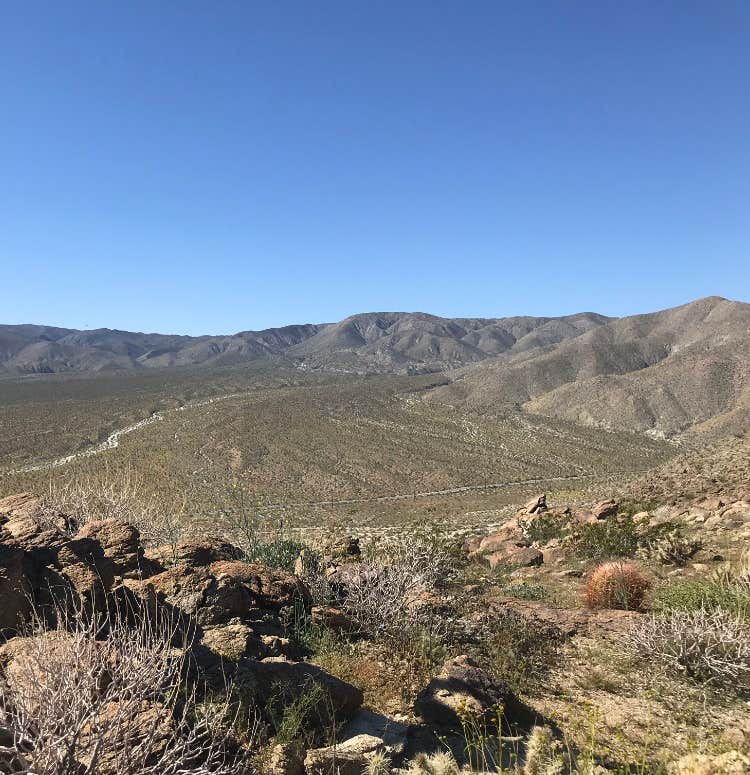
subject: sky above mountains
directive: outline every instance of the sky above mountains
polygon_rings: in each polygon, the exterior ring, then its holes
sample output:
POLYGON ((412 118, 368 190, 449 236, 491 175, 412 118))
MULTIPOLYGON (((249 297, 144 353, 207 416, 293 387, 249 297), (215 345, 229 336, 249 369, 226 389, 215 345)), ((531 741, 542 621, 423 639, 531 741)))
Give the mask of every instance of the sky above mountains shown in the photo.
POLYGON ((0 158, 0 277, 4 289, 1 321, 198 334, 239 331, 306 321, 332 321, 365 310, 422 310, 446 316, 560 315, 585 310, 621 315, 663 308, 711 294, 747 300, 750 296, 750 99, 748 95, 750 8, 747 3, 484 2, 310 3, 181 2, 110 4, 70 1, 7 4, 0 33, 0 90, 4 113, 0 158))

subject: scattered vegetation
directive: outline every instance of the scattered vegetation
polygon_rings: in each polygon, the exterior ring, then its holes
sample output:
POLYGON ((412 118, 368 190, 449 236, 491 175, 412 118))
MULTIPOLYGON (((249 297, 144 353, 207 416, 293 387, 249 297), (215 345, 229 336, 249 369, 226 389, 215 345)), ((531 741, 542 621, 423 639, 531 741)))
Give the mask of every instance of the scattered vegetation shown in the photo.
POLYGON ((678 530, 678 526, 672 523, 665 523, 652 526, 634 521, 633 516, 619 515, 593 524, 586 524, 576 528, 567 539, 567 543, 573 552, 583 559, 598 561, 617 558, 635 558, 640 551, 657 543, 666 535, 673 534, 678 530))
POLYGON ((509 608, 498 613, 493 612, 483 615, 478 622, 473 654, 490 673, 501 678, 516 690, 523 693, 534 693, 558 661, 562 644, 562 635, 559 629, 534 617, 525 616, 509 608))
POLYGON ((524 581, 507 585, 503 589, 504 594, 513 597, 526 600, 539 601, 549 599, 549 593, 544 586, 530 582, 524 581))

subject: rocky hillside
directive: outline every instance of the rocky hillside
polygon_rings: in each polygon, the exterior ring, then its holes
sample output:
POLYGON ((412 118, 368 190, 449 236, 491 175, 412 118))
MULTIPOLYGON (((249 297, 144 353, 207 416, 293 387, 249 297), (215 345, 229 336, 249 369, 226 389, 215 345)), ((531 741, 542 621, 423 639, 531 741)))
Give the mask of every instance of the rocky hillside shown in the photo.
POLYGON ((488 411, 511 403, 520 404, 531 412, 563 418, 582 424, 607 428, 649 432, 659 435, 673 436, 691 429, 718 435, 745 429, 750 418, 750 305, 710 296, 674 309, 613 320, 557 345, 503 355, 457 372, 451 383, 432 392, 430 399, 488 411))

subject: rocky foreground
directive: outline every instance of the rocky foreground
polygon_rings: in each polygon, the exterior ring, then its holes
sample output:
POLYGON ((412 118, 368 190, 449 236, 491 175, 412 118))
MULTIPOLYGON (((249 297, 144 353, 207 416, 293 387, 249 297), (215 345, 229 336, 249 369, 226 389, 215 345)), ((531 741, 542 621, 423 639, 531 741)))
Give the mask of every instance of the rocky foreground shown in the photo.
MULTIPOLYGON (((650 623, 674 586, 725 574, 729 590, 744 590, 744 570, 733 570, 750 538, 750 491, 738 487, 733 493, 708 493, 662 506, 626 507, 610 498, 584 508, 555 507, 543 495, 534 498, 497 532, 471 539, 451 557, 442 550, 423 555, 430 572, 402 573, 424 545, 412 536, 400 558, 364 556, 356 540, 342 540, 321 553, 303 548, 292 572, 248 560, 242 551, 222 538, 202 536, 167 547, 144 548, 137 528, 114 518, 77 525, 34 495, 24 494, 0 500, 0 667, 5 695, 0 713, 0 772, 124 772, 121 753, 91 759, 92 721, 87 718, 73 748, 74 769, 38 768, 44 742, 33 722, 21 728, 12 704, 27 702, 41 653, 55 652, 63 669, 71 669, 70 654, 80 647, 79 630, 65 622, 106 621, 92 636, 97 643, 115 643, 115 635, 158 615, 170 622, 170 649, 183 648, 179 672, 195 697, 239 697, 233 713, 253 717, 242 736, 234 727, 222 739, 240 766, 221 768, 217 751, 204 755, 200 769, 174 769, 180 772, 358 773, 368 771, 452 769, 591 772, 620 771, 634 761, 637 746, 654 759, 653 772, 743 774, 749 765, 750 642, 738 643, 731 675, 738 693, 712 694, 720 675, 702 676, 678 655, 653 672, 648 656, 622 644, 660 635, 650 623), (595 709, 602 749, 583 752, 575 729, 582 705, 595 709), (684 707, 700 696, 705 709, 688 720, 673 709, 677 696, 684 707), (660 728, 673 738, 656 749, 646 738, 660 728), (533 758, 540 745, 549 771, 533 758), (296 712, 300 728, 289 731, 296 712)), ((177 733, 195 737, 195 718, 153 694, 145 694, 129 723, 152 748, 142 761, 165 762, 177 733), (159 735, 142 731, 157 727, 172 731, 159 735)), ((106 718, 117 717, 119 698, 107 704, 106 718)), ((740 641, 749 632, 739 617, 740 641)))

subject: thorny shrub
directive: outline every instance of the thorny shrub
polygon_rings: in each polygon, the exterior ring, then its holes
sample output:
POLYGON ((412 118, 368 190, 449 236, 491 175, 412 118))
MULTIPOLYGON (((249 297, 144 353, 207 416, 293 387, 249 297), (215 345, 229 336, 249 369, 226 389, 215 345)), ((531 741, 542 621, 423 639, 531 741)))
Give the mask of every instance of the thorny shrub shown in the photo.
POLYGON ((234 775, 244 772, 243 758, 234 742, 232 730, 238 710, 226 696, 216 702, 207 702, 185 678, 189 643, 180 634, 178 626, 167 618, 140 616, 132 628, 115 616, 88 617, 81 610, 59 611, 55 627, 36 621, 25 636, 15 639, 8 644, 14 657, 5 671, 5 684, 0 700, 0 724, 13 739, 12 751, 0 748, 0 757, 15 755, 14 772, 38 775, 105 775, 127 772, 131 775, 234 775))
POLYGON ((660 661, 673 670, 683 673, 695 681, 735 691, 742 695, 750 694, 750 626, 746 621, 732 613, 719 609, 713 610, 700 609, 691 611, 676 610, 664 615, 651 615, 632 630, 632 642, 636 650, 647 658, 660 661))

